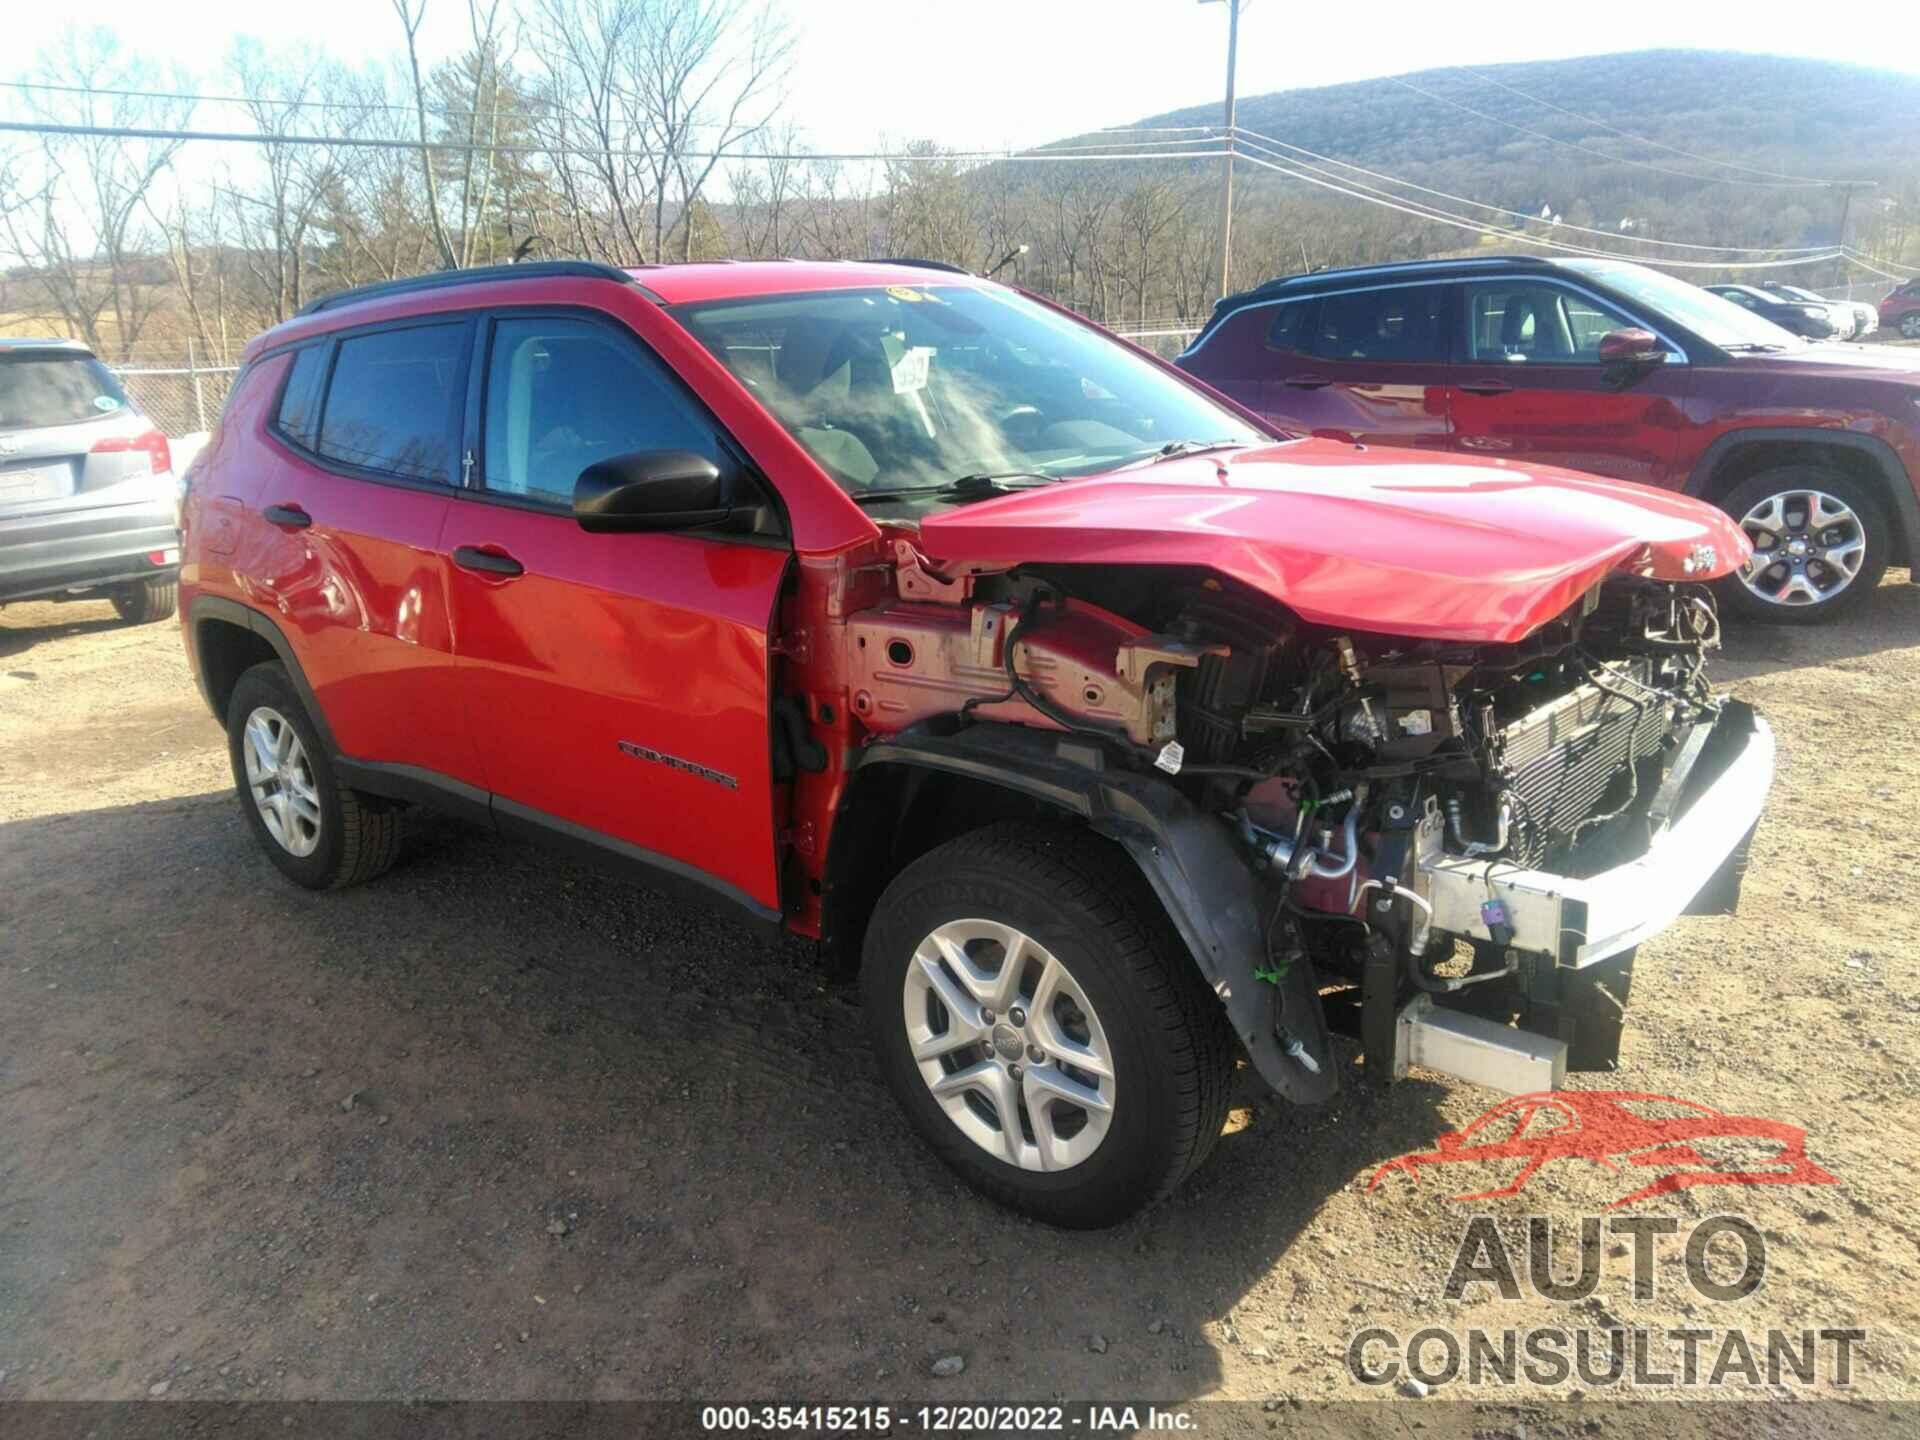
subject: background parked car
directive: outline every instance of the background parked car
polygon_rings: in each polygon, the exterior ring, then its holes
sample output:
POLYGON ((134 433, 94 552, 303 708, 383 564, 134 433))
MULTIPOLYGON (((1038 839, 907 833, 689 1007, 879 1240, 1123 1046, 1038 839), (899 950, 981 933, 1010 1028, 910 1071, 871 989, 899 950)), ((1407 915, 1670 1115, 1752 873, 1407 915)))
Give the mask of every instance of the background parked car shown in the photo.
POLYGON ((1879 316, 1882 326, 1896 329, 1903 337, 1920 340, 1920 278, 1898 287, 1880 302, 1879 316))
POLYGON ((85 346, 73 341, 0 339, 0 603, 30 598, 109 598, 122 619, 137 624, 170 616, 176 608, 179 561, 179 497, 168 440, 128 397, 115 378, 85 346))
POLYGON ((1554 465, 1683 491, 1713 501, 1739 519, 1757 550, 1752 564, 1721 586, 1723 607, 1749 618, 1801 622, 1831 618, 1871 591, 1888 563, 1909 564, 1920 554, 1920 357, 1897 347, 1806 346, 1770 322, 1699 287, 1630 262, 1491 257, 1321 272, 1284 278, 1225 300, 1177 363, 1286 429, 1416 449, 1466 451, 1524 465, 1554 465))
POLYGON ((1753 286, 1732 284, 1705 287, 1711 292, 1796 335, 1815 340, 1839 338, 1833 316, 1824 302, 1812 303, 1790 299, 1753 286))
POLYGON ((1769 280, 1761 285, 1763 289, 1789 302, 1819 304, 1826 308, 1834 324, 1837 338, 1853 340, 1861 339, 1878 329, 1878 314, 1876 308, 1863 301, 1830 299, 1806 288, 1769 280))

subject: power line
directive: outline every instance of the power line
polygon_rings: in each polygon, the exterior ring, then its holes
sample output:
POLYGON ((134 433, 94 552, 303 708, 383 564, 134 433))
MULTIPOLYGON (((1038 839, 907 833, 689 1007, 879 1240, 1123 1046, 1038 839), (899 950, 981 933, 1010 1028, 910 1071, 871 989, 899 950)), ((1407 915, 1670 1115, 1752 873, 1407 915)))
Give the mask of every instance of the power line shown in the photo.
POLYGON ((1815 178, 1769 171, 1703 155, 1621 129, 1608 123, 1572 110, 1527 92, 1483 72, 1468 68, 1467 72, 1484 82, 1587 124, 1593 125, 1639 143, 1704 163, 1723 166, 1772 179, 1808 185, 1824 185, 1831 183, 1815 178))
MULTIPOLYGON (((396 138, 191 130, 161 127, 127 127, 0 121, 0 132, 149 140, 386 149, 489 154, 564 155, 579 158, 656 158, 665 152, 647 149, 422 141, 396 138)), ((1124 146, 1126 153, 1108 153, 1104 150, 1052 149, 1040 151, 950 151, 922 154, 903 152, 829 152, 721 150, 675 152, 677 158, 689 160, 736 160, 814 162, 867 161, 930 163, 961 161, 1025 162, 1215 158, 1227 153, 1223 148, 1143 151, 1124 146)), ((1161 146, 1206 142, 1158 141, 1161 146)))
POLYGON ((1856 266, 1889 280, 1904 283, 1917 277, 1913 273, 1902 275, 1878 268, 1879 264, 1899 266, 1900 262, 1890 261, 1881 261, 1869 262, 1851 249, 1843 250, 1844 258, 1856 266))
POLYGON ((1616 156, 1518 124, 1425 89, 1399 77, 1386 77, 1392 83, 1491 123, 1498 124, 1530 136, 1602 159, 1611 164, 1627 165, 1705 184, 1723 184, 1775 189, 1828 188, 1837 182, 1820 181, 1803 184, 1796 182, 1742 180, 1731 177, 1704 176, 1625 157, 1616 156))
MULTIPOLYGON (((1504 232, 1508 237, 1518 242, 1590 258, 1612 259, 1673 269, 1737 270, 1791 268, 1843 258, 1839 249, 1792 260, 1727 262, 1669 260, 1563 243, 1517 232, 1504 232)), ((1385 198, 1375 189, 1372 195, 1329 179, 1250 154, 1240 152, 1250 163, 1370 203, 1418 218, 1482 234, 1490 233, 1491 227, 1484 222, 1446 212, 1419 202, 1385 198)))
MULTIPOLYGON (((1358 172, 1397 185, 1456 202, 1531 221, 1541 218, 1532 214, 1450 193, 1331 157, 1237 126, 1236 135, 1358 172)), ((1713 253, 1788 255, 1831 252, 1832 247, 1754 247, 1718 246, 1644 238, 1633 243, 1713 253)), ((1616 239, 1621 233, 1554 220, 1553 224, 1559 228, 1616 239)), ((1273 158, 1285 159, 1274 151, 1269 151, 1273 158)))

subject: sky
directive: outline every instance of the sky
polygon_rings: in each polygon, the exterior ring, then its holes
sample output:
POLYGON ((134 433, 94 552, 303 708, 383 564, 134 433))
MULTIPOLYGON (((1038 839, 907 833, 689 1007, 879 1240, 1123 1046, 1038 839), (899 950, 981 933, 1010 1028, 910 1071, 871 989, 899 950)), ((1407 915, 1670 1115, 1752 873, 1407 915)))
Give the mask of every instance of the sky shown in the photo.
MULTIPOLYGON (((815 149, 868 150, 925 138, 959 149, 1028 145, 1220 98, 1225 78, 1226 2, 1188 0, 772 0, 786 12, 798 40, 785 112, 815 149)), ((1743 49, 1873 64, 1920 74, 1920 25, 1910 0, 1859 0, 1838 24, 1771 0, 1609 0, 1599 7, 1562 0, 1473 0, 1466 4, 1384 0, 1361 7, 1284 0, 1243 0, 1238 90, 1245 96, 1461 64, 1482 65, 1657 47, 1743 49)), ((390 0, 272 1, 238 8, 229 0, 90 0, 86 21, 116 30, 124 45, 163 65, 177 64, 200 75, 203 88, 218 88, 220 66, 235 33, 255 35, 271 48, 323 49, 352 64, 386 58, 402 41, 390 0)), ((0 79, 26 78, 37 49, 56 40, 76 11, 11 0, 0 79)), ((456 53, 465 38, 465 0, 428 0, 424 46, 429 60, 456 53)))

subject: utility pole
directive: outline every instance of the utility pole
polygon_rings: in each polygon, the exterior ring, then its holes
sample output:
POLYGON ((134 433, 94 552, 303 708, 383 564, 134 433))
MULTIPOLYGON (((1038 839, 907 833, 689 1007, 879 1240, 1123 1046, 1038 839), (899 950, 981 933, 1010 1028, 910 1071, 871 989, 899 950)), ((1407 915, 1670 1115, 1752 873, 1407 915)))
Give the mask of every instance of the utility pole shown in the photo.
MULTIPOLYGON (((1844 253, 1847 241, 1847 229, 1853 188, 1877 188, 1877 182, 1869 181, 1838 182, 1843 195, 1836 245, 1844 253)), ((1836 285, 1846 283, 1847 271, 1847 257, 1842 253, 1836 260, 1836 285)))
MULTIPOLYGON (((1225 155, 1223 159, 1223 179, 1221 225, 1221 295, 1226 295, 1230 291, 1233 175, 1235 146, 1235 102, 1238 18, 1244 0, 1225 0, 1229 13, 1229 27, 1224 115, 1225 127, 1225 155)), ((1202 4, 1217 3, 1217 0, 1199 0, 1202 4)))

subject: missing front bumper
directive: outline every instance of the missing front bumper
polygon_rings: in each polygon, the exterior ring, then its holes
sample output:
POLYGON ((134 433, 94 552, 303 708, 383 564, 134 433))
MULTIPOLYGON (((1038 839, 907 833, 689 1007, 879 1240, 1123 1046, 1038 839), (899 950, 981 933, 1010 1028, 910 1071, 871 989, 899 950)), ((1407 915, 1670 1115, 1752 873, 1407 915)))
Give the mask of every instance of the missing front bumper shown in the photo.
POLYGON ((1507 948, 1553 957, 1560 965, 1579 969, 1614 957, 1660 932, 1701 900, 1705 909, 1731 910, 1744 865, 1745 847, 1762 810, 1773 774, 1775 750, 1771 729, 1749 706, 1729 701, 1715 725, 1709 745, 1714 752, 1713 773, 1639 857, 1594 876, 1578 878, 1516 867, 1511 862, 1437 854, 1420 863, 1421 885, 1432 908, 1432 929, 1469 939, 1492 940, 1481 909, 1491 899, 1502 901, 1513 933, 1507 948))

